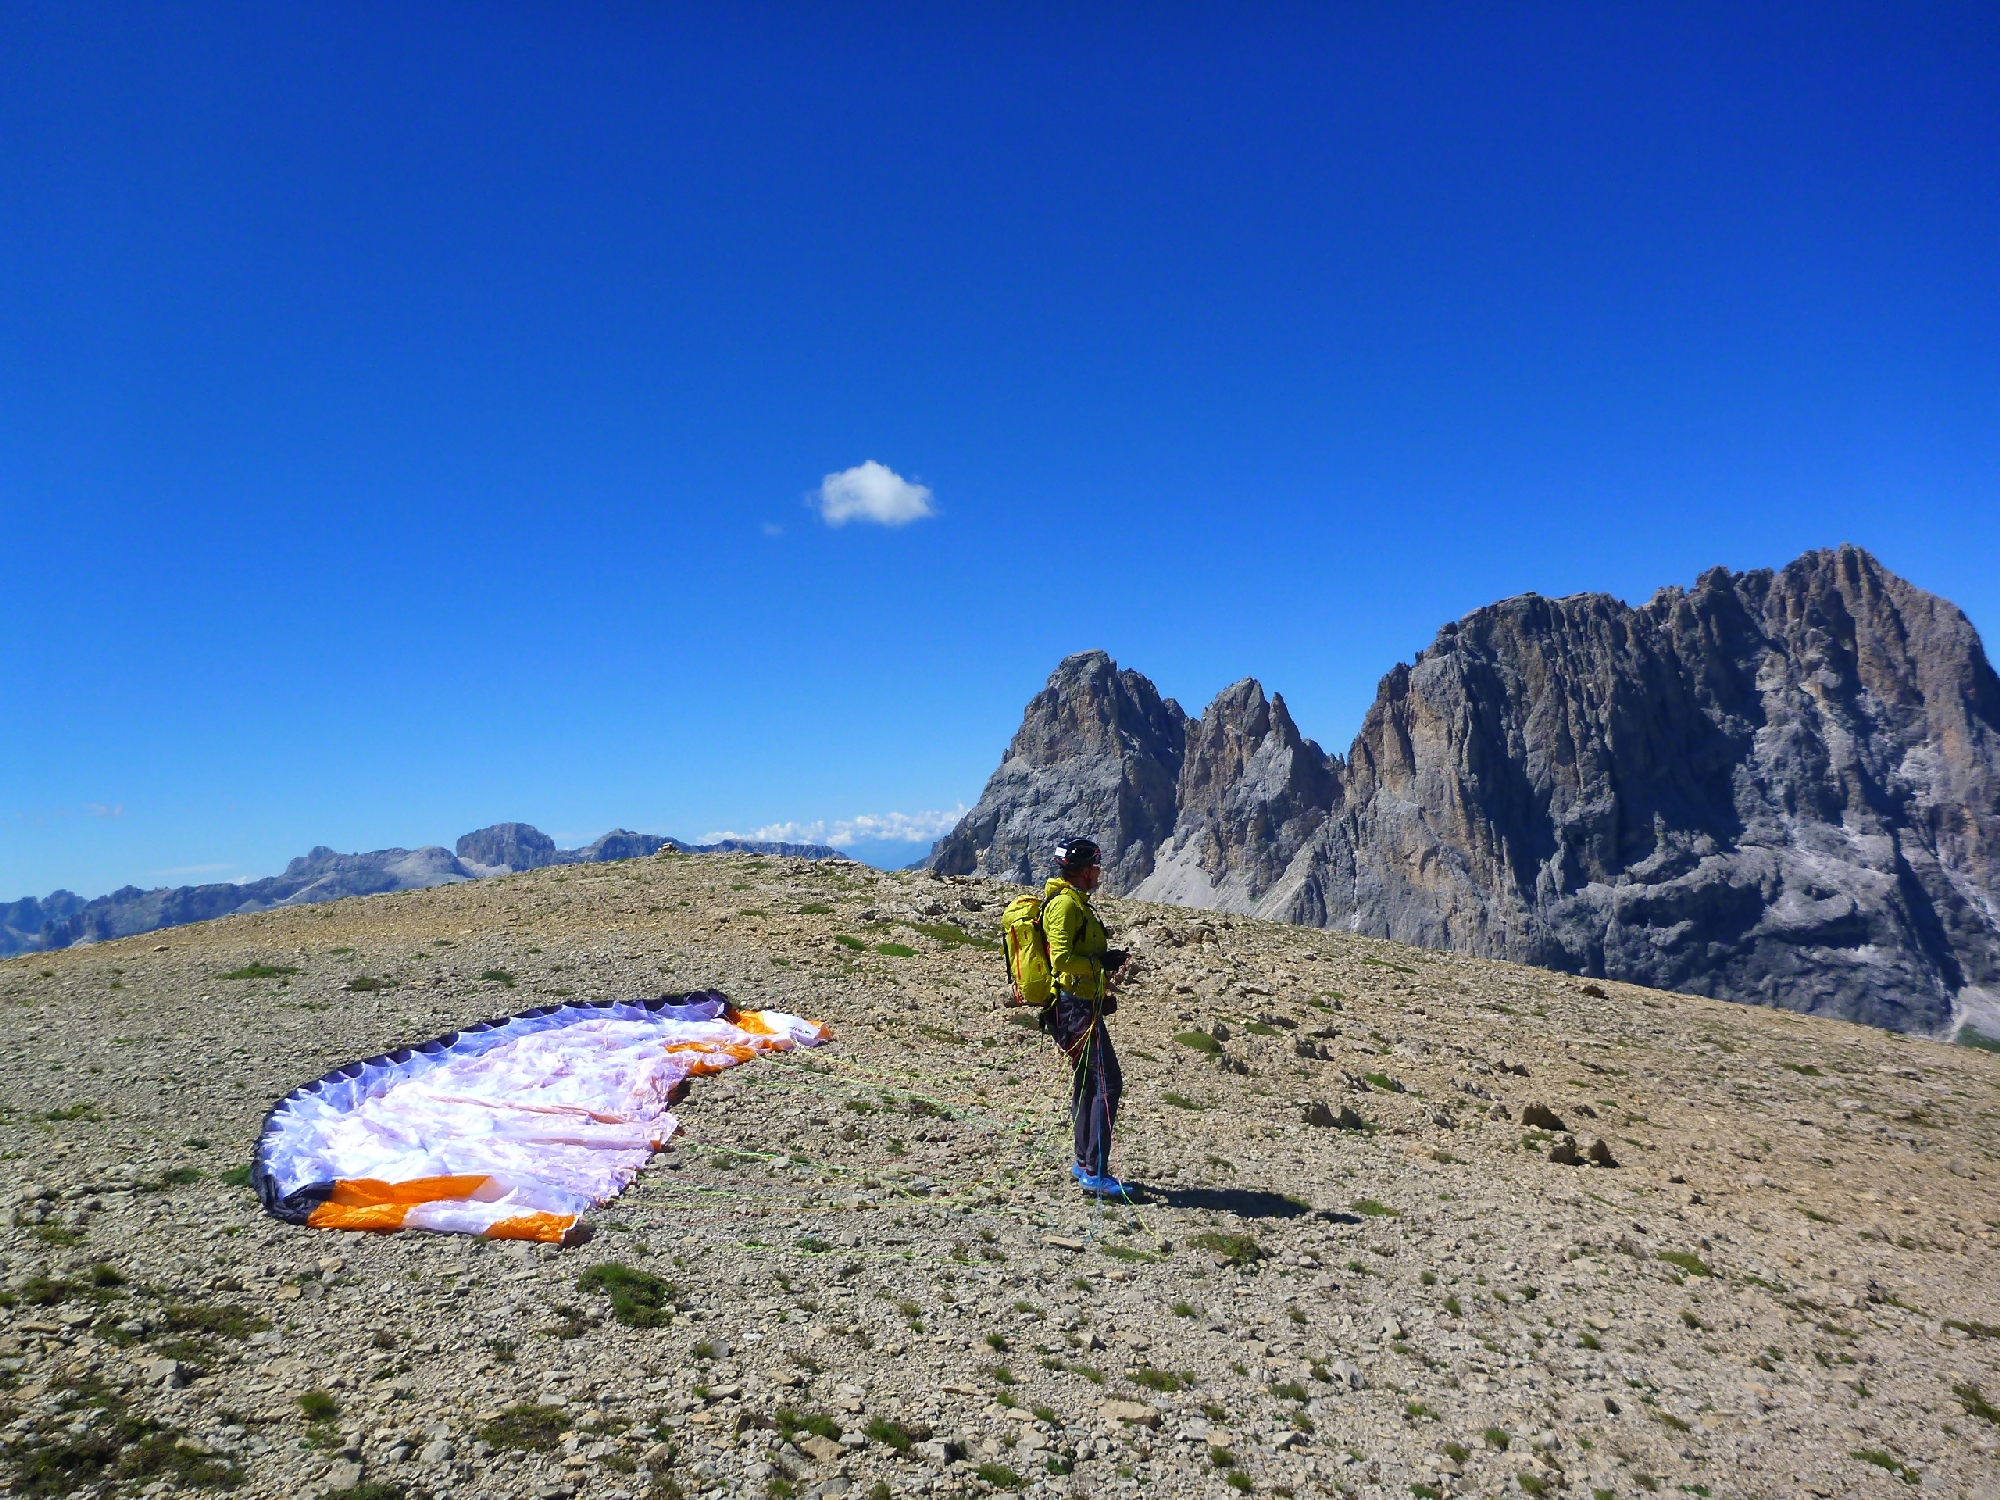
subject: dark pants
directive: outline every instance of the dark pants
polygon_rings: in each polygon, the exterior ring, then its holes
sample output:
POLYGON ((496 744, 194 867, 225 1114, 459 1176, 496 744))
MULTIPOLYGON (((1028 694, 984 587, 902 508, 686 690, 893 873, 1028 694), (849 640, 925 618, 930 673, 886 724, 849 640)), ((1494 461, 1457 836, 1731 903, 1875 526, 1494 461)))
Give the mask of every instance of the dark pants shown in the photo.
POLYGON ((1098 1003, 1059 990, 1051 1019, 1052 1034, 1072 1065, 1072 1113, 1076 1161, 1089 1173, 1102 1176, 1108 1174, 1113 1130, 1123 1087, 1122 1072, 1098 1003))

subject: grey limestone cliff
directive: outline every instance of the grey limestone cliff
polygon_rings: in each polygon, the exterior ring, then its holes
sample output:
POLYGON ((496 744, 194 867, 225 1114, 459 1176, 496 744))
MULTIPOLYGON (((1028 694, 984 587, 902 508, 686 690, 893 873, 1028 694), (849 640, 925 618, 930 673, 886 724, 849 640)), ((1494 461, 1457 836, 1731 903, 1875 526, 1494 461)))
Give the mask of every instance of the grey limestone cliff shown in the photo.
POLYGON ((1187 724, 1173 833, 1155 850, 1153 868, 1130 892, 1137 898, 1208 907, 1251 910, 1322 824, 1341 796, 1338 768, 1317 745, 1300 734, 1280 695, 1268 698, 1256 680, 1247 678, 1223 690, 1198 719, 1187 724))
MULTIPOLYGON (((1087 825, 1122 858, 1106 874, 1111 889, 1909 1030, 1938 1031, 1963 1021, 2000 1035, 2000 684, 1969 621, 1954 606, 1897 578, 1859 548, 1810 552, 1779 572, 1710 570, 1689 590, 1668 588, 1637 609, 1604 595, 1507 599, 1444 627, 1430 648, 1388 674, 1345 760, 1322 757, 1253 681, 1236 684, 1186 727, 1171 827, 1128 850, 1117 824, 1087 825)), ((1101 750, 1063 751, 1043 694, 1016 740, 1038 744, 1038 800, 1013 797, 1024 778, 1002 766, 973 815, 940 846, 960 868, 979 864, 979 827, 1006 828, 1015 847, 1036 843, 1067 764, 1093 782, 1105 773, 1101 750)))
POLYGON ((1132 889, 1152 871, 1154 852, 1174 828, 1187 721, 1182 709, 1136 672, 1119 670, 1104 651, 1090 651, 1065 658, 1027 709, 1023 722, 975 808, 934 848, 927 864, 946 874, 984 873, 1024 883, 1046 872, 1055 838, 1067 832, 1086 832, 1104 846, 1107 884, 1114 892, 1132 889))

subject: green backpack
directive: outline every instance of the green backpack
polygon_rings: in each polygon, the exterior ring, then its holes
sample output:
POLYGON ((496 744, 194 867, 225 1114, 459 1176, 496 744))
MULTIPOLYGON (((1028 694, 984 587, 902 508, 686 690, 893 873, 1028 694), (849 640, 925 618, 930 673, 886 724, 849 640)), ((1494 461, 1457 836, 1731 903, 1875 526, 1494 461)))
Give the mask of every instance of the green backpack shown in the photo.
POLYGON ((1046 1010, 1055 1002, 1055 988, 1048 944, 1042 922, 1042 900, 1035 895, 1022 895, 1011 901, 1003 912, 1001 926, 1008 976, 1018 1002, 1046 1010))

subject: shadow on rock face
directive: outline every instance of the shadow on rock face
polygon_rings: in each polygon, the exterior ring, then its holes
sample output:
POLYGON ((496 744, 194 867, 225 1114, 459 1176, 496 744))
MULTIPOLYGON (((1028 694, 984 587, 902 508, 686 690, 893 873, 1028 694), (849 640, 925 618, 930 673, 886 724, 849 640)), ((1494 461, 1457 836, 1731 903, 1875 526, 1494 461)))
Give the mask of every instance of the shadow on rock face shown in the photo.
POLYGON ((1150 1186, 1145 1189, 1146 1201, 1160 1203, 1173 1208, 1224 1212, 1246 1219, 1287 1219, 1310 1215, 1313 1211, 1310 1205, 1272 1191, 1220 1188, 1166 1188, 1150 1186))

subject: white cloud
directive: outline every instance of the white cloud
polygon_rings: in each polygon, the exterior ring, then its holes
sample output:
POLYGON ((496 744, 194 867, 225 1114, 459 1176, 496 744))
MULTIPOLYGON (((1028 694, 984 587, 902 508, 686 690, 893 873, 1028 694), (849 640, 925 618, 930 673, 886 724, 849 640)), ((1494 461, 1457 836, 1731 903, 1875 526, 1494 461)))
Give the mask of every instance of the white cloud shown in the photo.
POLYGON ((871 460, 839 473, 826 475, 820 488, 808 497, 808 504, 816 507, 827 525, 840 526, 851 520, 869 521, 888 526, 900 526, 935 514, 931 489, 910 482, 878 462, 871 460))
POLYGON ((708 843, 726 838, 799 843, 822 843, 838 847, 861 841, 928 843, 948 832, 968 811, 962 804, 951 810, 931 810, 912 815, 894 812, 884 815, 864 815, 842 820, 789 821, 767 825, 748 832, 720 831, 705 834, 699 842, 708 843))
POLYGON ((766 522, 761 524, 762 533, 769 537, 776 537, 783 534, 783 527, 777 523, 766 522))
POLYGON ((87 801, 83 806, 84 811, 94 817, 102 819, 113 819, 122 818, 125 810, 122 804, 110 805, 87 801))

